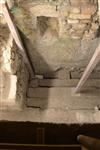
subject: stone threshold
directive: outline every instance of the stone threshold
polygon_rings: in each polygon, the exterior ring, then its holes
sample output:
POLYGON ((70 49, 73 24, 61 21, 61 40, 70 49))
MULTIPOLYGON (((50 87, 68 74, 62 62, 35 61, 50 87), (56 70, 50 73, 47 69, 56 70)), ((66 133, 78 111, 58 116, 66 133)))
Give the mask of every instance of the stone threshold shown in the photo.
POLYGON ((73 110, 67 111, 69 110, 64 111, 64 110, 49 109, 48 110, 36 109, 27 108, 21 111, 0 111, 0 121, 8 121, 25 122, 32 122, 45 123, 62 124, 81 124, 79 125, 86 124, 95 124, 100 123, 100 111, 90 110, 91 111, 87 110, 73 110))

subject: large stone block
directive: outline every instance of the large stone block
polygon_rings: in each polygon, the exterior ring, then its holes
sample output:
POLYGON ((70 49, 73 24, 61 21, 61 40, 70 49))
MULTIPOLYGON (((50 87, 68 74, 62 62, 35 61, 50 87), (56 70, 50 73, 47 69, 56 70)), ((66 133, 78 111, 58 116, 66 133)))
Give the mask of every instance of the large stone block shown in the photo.
POLYGON ((74 6, 86 5, 86 4, 90 3, 90 0, 70 0, 71 5, 74 6))
POLYGON ((31 13, 35 16, 41 16, 54 17, 58 17, 59 15, 59 14, 56 10, 56 6, 52 5, 37 5, 35 6, 30 8, 31 13))
POLYGON ((95 107, 100 105, 99 99, 100 95, 100 89, 92 88, 84 88, 83 92, 77 95, 73 92, 74 90, 74 88, 62 87, 52 87, 50 88, 41 88, 31 89, 31 97, 27 99, 27 105, 32 107, 39 107, 49 109, 53 108, 56 109, 60 108, 58 109, 68 110, 75 109, 79 110, 84 109, 84 110, 89 109, 87 110, 92 109, 92 111, 95 107))

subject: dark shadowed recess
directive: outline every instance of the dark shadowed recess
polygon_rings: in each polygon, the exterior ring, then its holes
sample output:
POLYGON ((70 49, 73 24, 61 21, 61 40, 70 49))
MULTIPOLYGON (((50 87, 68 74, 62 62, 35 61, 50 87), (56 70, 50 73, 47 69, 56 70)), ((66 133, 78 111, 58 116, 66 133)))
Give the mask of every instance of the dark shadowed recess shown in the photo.
POLYGON ((76 124, 69 125, 63 124, 59 124, 41 123, 23 122, 0 122, 0 143, 13 143, 30 144, 50 144, 54 145, 73 144, 77 144, 77 135, 81 134, 89 136, 100 139, 100 124, 86 124, 82 125, 76 124))

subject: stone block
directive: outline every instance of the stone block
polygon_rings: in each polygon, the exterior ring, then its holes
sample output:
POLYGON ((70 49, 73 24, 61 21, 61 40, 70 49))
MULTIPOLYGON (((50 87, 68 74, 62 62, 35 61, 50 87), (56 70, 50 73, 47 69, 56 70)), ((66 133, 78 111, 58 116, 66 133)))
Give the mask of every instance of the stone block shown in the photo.
POLYGON ((38 80, 40 79, 32 79, 29 84, 29 87, 34 87, 35 88, 39 86, 38 80))
MULTIPOLYGON (((79 79, 66 79, 62 80, 58 79, 42 79, 44 80, 39 80, 39 86, 42 87, 76 87, 77 83, 78 85, 79 79)), ((88 87, 96 87, 100 88, 100 80, 98 79, 90 79, 86 82, 85 86, 88 87)))
POLYGON ((44 88, 38 87, 40 88, 29 88, 27 93, 27 97, 30 98, 48 98, 49 90, 48 88, 44 88))
POLYGON ((47 106, 46 107, 47 101, 44 97, 44 99, 40 98, 27 98, 27 105, 28 107, 41 108, 46 108, 47 106))
POLYGON ((80 23, 89 24, 91 23, 91 20, 89 19, 83 19, 85 20, 81 20, 80 23))
POLYGON ((88 4, 86 5, 82 5, 81 8, 81 13, 85 15, 85 14, 88 15, 92 15, 96 13, 97 11, 97 5, 92 5, 88 4))
POLYGON ((69 19, 73 19, 77 20, 77 19, 82 20, 86 19, 84 20, 88 19, 91 19, 91 15, 89 14, 78 14, 70 13, 69 15, 69 19))
POLYGON ((67 19, 67 22, 70 24, 78 24, 79 22, 79 20, 78 19, 74 20, 76 19, 72 20, 74 19, 67 19))
POLYGON ((30 8, 31 13, 35 16, 40 16, 53 17, 58 17, 59 16, 59 12, 57 11, 56 10, 56 6, 52 5, 51 5, 45 4, 47 5, 37 5, 33 7, 30 8))
POLYGON ((81 2, 81 0, 70 0, 71 5, 74 6, 80 6, 81 2))
POLYGON ((77 39, 82 39, 82 35, 84 34, 80 33, 75 33, 77 32, 73 33, 70 35, 73 39, 79 40, 77 39))
POLYGON ((81 29, 82 33, 86 28, 87 25, 84 23, 80 23, 72 25, 72 29, 76 31, 79 31, 79 33, 81 29))
POLYGON ((69 12, 72 13, 79 14, 80 12, 80 7, 77 7, 73 6, 72 8, 71 6, 69 12))
POLYGON ((68 17, 69 13, 68 10, 64 9, 60 11, 59 12, 59 17, 68 17))
POLYGON ((100 89, 92 88, 84 88, 83 92, 79 94, 75 94, 74 92, 74 88, 58 87, 53 87, 49 88, 37 88, 32 90, 33 97, 29 98, 28 99, 28 106, 42 107, 50 109, 50 108, 63 109, 67 110, 70 109, 88 109, 88 110, 91 109, 93 110, 97 105, 100 105, 99 99, 100 95, 100 89))
POLYGON ((59 68, 61 69, 56 70, 55 74, 55 78, 62 79, 70 79, 70 73, 67 69, 63 68, 59 68))

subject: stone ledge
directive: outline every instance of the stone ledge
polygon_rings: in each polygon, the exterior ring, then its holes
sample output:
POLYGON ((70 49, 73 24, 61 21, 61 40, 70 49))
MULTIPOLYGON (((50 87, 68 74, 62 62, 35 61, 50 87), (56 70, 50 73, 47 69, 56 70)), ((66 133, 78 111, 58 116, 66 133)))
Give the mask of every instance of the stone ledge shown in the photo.
POLYGON ((31 13, 35 16, 41 16, 54 17, 58 17, 59 15, 59 14, 56 10, 56 6, 48 5, 37 5, 31 8, 30 9, 31 13))
POLYGON ((66 87, 68 88, 62 87, 53 87, 49 88, 47 87, 41 88, 43 87, 39 87, 37 88, 29 88, 28 90, 27 97, 32 98, 45 98, 47 99, 51 97, 52 99, 59 98, 61 99, 63 95, 63 97, 64 97, 70 93, 70 96, 75 97, 76 97, 77 100, 77 96, 81 97, 79 96, 81 95, 82 97, 81 98, 84 97, 87 98, 85 97, 89 98, 87 97, 94 98, 95 100, 96 96, 99 101, 100 93, 100 88, 98 89, 91 87, 93 88, 84 88, 80 94, 79 92, 79 95, 78 94, 74 94, 74 88, 70 88, 66 87))
POLYGON ((86 124, 95 124, 100 123, 100 111, 96 112, 93 110, 69 110, 71 111, 65 110, 67 111, 56 109, 48 109, 44 110, 40 109, 31 109, 27 108, 22 111, 4 111, 6 112, 2 111, 0 113, 0 120, 2 121, 6 120, 4 121, 15 121, 20 122, 25 121, 23 122, 27 121, 32 122, 46 123, 50 123, 63 124, 63 123, 68 125, 75 124, 77 123, 81 125, 85 123, 86 124))
MULTIPOLYGON (((38 81, 38 85, 41 87, 76 87, 77 83, 78 85, 79 79, 68 79, 70 80, 66 79, 62 80, 56 79, 43 79, 38 81)), ((99 80, 95 79, 91 79, 86 82, 85 87, 95 87, 100 88, 100 80, 98 79, 99 80)))

